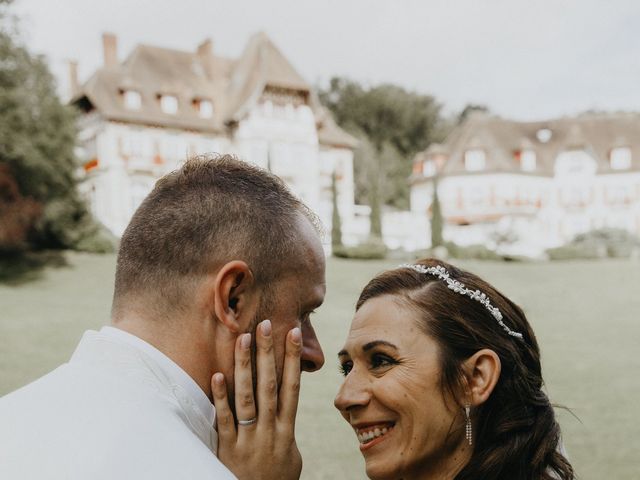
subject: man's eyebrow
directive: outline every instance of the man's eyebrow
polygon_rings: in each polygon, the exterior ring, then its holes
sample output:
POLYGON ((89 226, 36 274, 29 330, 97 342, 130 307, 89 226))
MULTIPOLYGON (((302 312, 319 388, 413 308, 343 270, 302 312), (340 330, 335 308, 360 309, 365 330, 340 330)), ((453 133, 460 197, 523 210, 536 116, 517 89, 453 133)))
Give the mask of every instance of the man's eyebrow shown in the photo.
MULTIPOLYGON (((393 344, 387 341, 383 340, 375 340, 365 344, 362 348, 363 351, 366 352, 376 347, 380 346, 384 346, 398 350, 398 348, 393 344)), ((346 349, 344 349, 338 352, 338 357, 347 356, 349 355, 346 349)))

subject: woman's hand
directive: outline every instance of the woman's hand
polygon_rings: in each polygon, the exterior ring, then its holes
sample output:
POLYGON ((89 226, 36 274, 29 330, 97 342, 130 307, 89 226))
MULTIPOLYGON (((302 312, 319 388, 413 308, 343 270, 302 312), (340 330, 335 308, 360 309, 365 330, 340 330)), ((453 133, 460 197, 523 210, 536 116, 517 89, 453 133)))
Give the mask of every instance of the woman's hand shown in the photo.
POLYGON ((217 373, 212 376, 212 389, 217 418, 218 436, 218 457, 240 480, 251 479, 298 479, 302 468, 302 459, 296 444, 294 434, 300 384, 300 358, 302 347, 301 331, 296 327, 287 333, 282 382, 278 389, 270 320, 265 320, 259 324, 256 332, 257 406, 253 390, 251 355, 251 333, 239 335, 235 347, 235 408, 238 424, 231 411, 223 374, 217 373))

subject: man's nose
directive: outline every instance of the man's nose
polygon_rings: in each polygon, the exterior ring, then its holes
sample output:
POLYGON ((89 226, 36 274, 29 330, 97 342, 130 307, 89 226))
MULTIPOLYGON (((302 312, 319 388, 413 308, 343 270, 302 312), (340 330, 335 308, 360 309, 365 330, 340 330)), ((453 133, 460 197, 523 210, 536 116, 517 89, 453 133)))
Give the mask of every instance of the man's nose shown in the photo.
POLYGON ((312 372, 319 370, 324 365, 325 361, 324 355, 322 349, 312 325, 308 322, 303 322, 301 328, 303 344, 301 359, 301 368, 303 371, 312 372))
POLYGON ((334 400, 334 406, 344 414, 347 414, 348 411, 356 407, 366 406, 370 400, 370 390, 357 372, 351 371, 345 378, 334 400))

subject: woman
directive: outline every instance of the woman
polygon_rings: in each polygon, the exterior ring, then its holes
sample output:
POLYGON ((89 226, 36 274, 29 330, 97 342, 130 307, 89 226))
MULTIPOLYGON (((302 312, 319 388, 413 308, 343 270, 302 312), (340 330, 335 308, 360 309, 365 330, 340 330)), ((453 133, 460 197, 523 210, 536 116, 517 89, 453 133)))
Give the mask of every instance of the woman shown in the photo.
MULTIPOLYGON (((334 403, 353 428, 366 462, 366 472, 371 479, 506 480, 574 480, 573 468, 561 452, 560 430, 551 405, 542 388, 540 355, 535 336, 521 309, 482 279, 442 261, 427 259, 382 273, 369 282, 360 295, 347 341, 338 358, 345 378, 334 403)), ((293 331, 288 335, 282 384, 276 395, 273 356, 262 353, 270 343, 260 324, 256 331, 257 400, 253 398, 250 352, 239 335, 236 347, 235 406, 251 404, 259 414, 247 421, 234 419, 222 374, 213 375, 212 389, 218 416, 219 457, 240 478, 254 478, 258 467, 262 478, 298 478, 301 466, 293 432, 299 380, 300 333, 293 331)))
POLYGON ((438 260, 428 259, 385 272, 372 279, 361 293, 346 344, 339 356, 345 379, 334 404, 355 430, 366 464, 367 475, 373 479, 574 479, 573 468, 560 451, 560 430, 551 404, 543 391, 539 349, 534 334, 521 309, 490 285, 474 275, 438 260))

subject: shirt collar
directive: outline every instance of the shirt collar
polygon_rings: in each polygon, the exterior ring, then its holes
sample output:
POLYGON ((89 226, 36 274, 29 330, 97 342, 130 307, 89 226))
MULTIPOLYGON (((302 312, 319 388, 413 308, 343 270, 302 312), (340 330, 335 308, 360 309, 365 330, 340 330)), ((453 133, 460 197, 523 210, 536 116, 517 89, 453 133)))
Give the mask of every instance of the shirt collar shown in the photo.
POLYGON ((103 326, 100 333, 113 339, 127 344, 141 351, 150 357, 169 378, 184 389, 196 404, 199 410, 209 422, 213 427, 215 419, 215 408, 204 392, 191 376, 165 354, 150 344, 138 337, 130 333, 115 327, 109 326, 103 326))

